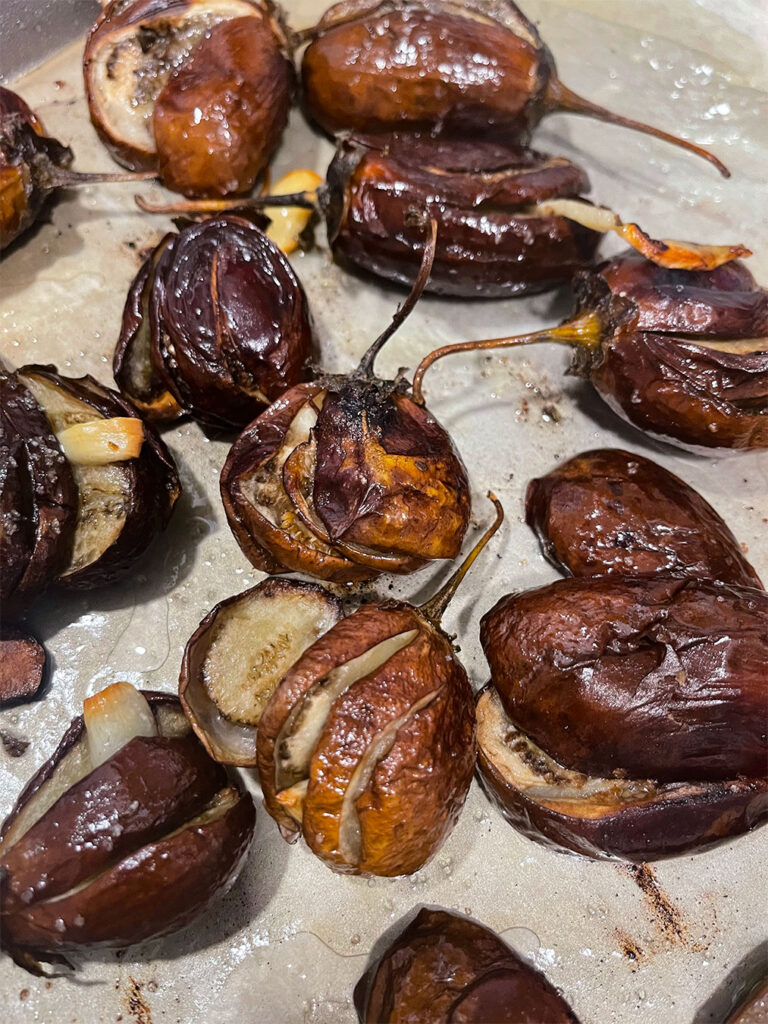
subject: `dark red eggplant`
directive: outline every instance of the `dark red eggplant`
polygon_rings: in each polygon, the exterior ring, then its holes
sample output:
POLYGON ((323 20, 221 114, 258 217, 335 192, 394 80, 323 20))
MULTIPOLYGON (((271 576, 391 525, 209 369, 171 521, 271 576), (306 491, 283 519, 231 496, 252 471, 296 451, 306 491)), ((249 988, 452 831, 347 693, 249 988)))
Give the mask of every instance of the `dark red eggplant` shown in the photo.
POLYGON ((328 133, 372 133, 418 128, 480 138, 492 136, 525 143, 544 115, 560 111, 581 114, 637 130, 684 148, 708 160, 726 177, 730 173, 719 159, 702 148, 660 130, 613 113, 576 95, 558 80, 554 59, 533 24, 511 0, 344 0, 329 9, 314 28, 303 35, 311 40, 301 61, 304 102, 310 117, 328 133))
POLYGON ((529 483, 526 495, 526 521, 538 537, 544 556, 557 568, 572 576, 629 575, 671 572, 761 588, 762 584, 727 525, 705 499, 678 477, 647 458, 617 449, 601 449, 580 454, 529 483))
POLYGON ((51 198, 61 189, 97 182, 136 180, 136 175, 110 174, 89 174, 77 172, 70 169, 73 158, 72 150, 54 138, 45 136, 41 122, 20 96, 0 85, 0 251, 12 243, 39 219, 51 198))
POLYGON ((83 66, 90 116, 96 130, 116 161, 133 170, 158 172, 168 187, 194 197, 249 193, 276 148, 287 120, 293 88, 293 69, 287 55, 287 40, 272 3, 265 0, 116 0, 105 7, 91 30, 86 43, 83 66))
POLYGON ((220 215, 165 236, 144 262, 129 291, 114 359, 114 376, 122 392, 150 418, 168 419, 187 411, 206 424, 227 428, 242 428, 283 393, 307 378, 313 337, 305 293, 283 253, 252 222, 230 215, 220 215))
MULTIPOLYGON (((558 327, 520 336, 444 346, 423 359, 414 377, 413 397, 420 402, 423 375, 432 363, 450 353, 511 347, 550 341, 574 346, 572 372, 587 378, 613 411, 639 429, 669 443, 696 451, 768 449, 768 291, 756 284, 748 269, 741 263, 726 262, 709 269, 669 269, 630 251, 606 262, 592 272, 581 272, 573 279, 578 301, 575 317, 558 327)), ((670 248, 682 246, 683 264, 687 253, 707 265, 708 248, 670 242, 670 248)))
POLYGON ((768 742, 764 723, 767 700, 764 667, 768 662, 768 596, 764 591, 744 586, 659 574, 634 577, 612 576, 562 580, 536 590, 504 597, 481 621, 481 641, 490 665, 493 687, 481 695, 478 707, 480 766, 484 784, 514 824, 559 846, 593 855, 613 855, 644 859, 701 848, 751 829, 768 817, 768 742))
POLYGON ((371 965, 355 987, 354 1000, 360 1024, 457 1024, 577 1024, 577 1019, 563 998, 541 973, 517 954, 494 932, 468 917, 440 909, 422 908, 410 923, 371 965))
POLYGON ((244 860, 253 834, 255 815, 252 799, 225 770, 210 759, 193 735, 174 696, 139 692, 120 682, 84 702, 84 716, 74 720, 56 750, 23 791, 0 831, 0 940, 4 949, 21 965, 35 973, 43 973, 40 961, 64 962, 63 953, 96 946, 121 948, 180 929, 201 913, 232 884, 244 860))
POLYGON ((569 280, 576 271, 591 265, 601 234, 561 216, 536 213, 536 203, 557 198, 576 197, 590 188, 586 172, 565 158, 549 156, 523 147, 478 140, 472 141, 399 134, 341 140, 327 174, 327 186, 320 198, 326 214, 329 243, 336 259, 401 284, 411 285, 419 270, 423 232, 412 211, 424 211, 438 222, 437 250, 427 291, 448 295, 489 298, 527 294, 552 288, 569 280))
POLYGON ((382 572, 409 573, 433 559, 454 559, 458 553, 470 518, 470 494, 466 471, 448 434, 427 410, 412 401, 405 380, 384 381, 374 376, 373 365, 379 350, 413 308, 428 277, 434 251, 436 225, 432 222, 419 276, 410 295, 387 328, 369 348, 356 371, 348 376, 322 376, 312 383, 294 386, 249 425, 234 443, 221 474, 221 493, 229 523, 244 553, 256 567, 271 574, 296 570, 320 579, 348 582, 372 578, 382 572))

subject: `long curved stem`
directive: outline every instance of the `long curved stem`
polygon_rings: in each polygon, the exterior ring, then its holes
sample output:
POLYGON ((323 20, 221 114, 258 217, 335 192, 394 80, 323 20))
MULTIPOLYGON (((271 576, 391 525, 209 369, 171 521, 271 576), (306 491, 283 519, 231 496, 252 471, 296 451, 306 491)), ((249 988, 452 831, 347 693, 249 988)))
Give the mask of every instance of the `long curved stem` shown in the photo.
POLYGON ((456 343, 439 348, 430 353, 421 361, 414 375, 412 389, 412 398, 419 405, 424 405, 423 390, 423 377, 432 364, 446 356, 461 352, 525 346, 531 344, 553 342, 570 345, 579 344, 592 348, 599 343, 601 330, 601 321, 596 313, 588 313, 554 328, 549 328, 527 334, 476 341, 456 343))
POLYGON ((685 149, 710 162, 724 177, 729 178, 731 173, 726 165, 712 153, 702 147, 662 130, 630 118, 624 117, 589 101, 570 90, 557 79, 553 79, 547 89, 547 99, 550 109, 563 111, 587 116, 646 134, 685 149))
POLYGON ((435 595, 419 607, 419 611, 435 625, 439 626, 442 616, 462 581, 476 559, 499 528, 504 518, 504 511, 500 502, 493 492, 488 491, 487 496, 495 506, 496 512, 495 520, 478 541, 456 571, 435 595))
POLYGON ((318 195, 317 189, 282 195, 267 195, 227 199, 210 199, 186 200, 168 204, 152 204, 139 194, 134 197, 137 206, 144 212, 152 214, 173 214, 225 212, 246 209, 263 209, 277 207, 298 207, 306 209, 313 209, 317 207, 318 195))
POLYGON ((396 312, 388 326, 370 346, 363 356, 355 374, 365 377, 372 375, 375 360, 383 346, 408 317, 423 293, 430 276, 435 255, 438 225, 436 219, 430 219, 420 266, 417 276, 406 299, 396 312))

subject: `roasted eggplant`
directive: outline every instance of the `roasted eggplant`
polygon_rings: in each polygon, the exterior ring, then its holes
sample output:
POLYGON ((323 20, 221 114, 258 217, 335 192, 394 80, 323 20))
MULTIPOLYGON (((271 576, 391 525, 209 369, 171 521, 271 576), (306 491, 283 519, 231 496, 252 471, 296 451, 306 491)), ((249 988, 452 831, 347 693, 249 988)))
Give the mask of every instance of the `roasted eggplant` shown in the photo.
POLYGON ((687 141, 596 106, 565 87, 557 77, 554 59, 533 24, 511 0, 346 0, 331 7, 307 35, 311 40, 301 61, 304 102, 310 117, 330 134, 387 132, 414 127, 479 138, 495 135, 509 142, 526 141, 543 116, 556 111, 582 114, 643 132, 685 148, 708 160, 726 177, 730 172, 713 154, 687 141))
POLYGON ((612 576, 562 580, 536 590, 503 598, 481 620, 481 641, 491 668, 492 686, 481 693, 478 704, 479 764, 483 785, 515 827, 535 838, 579 853, 644 860, 700 849, 748 831, 768 818, 765 666, 768 662, 768 594, 755 588, 668 575, 632 577, 612 576))
POLYGON ((563 216, 537 213, 535 204, 548 199, 576 197, 590 187, 585 171, 565 158, 548 156, 523 147, 480 141, 397 135, 342 140, 327 174, 327 187, 323 195, 329 241, 335 258, 390 280, 410 285, 419 271, 423 232, 408 214, 414 210, 424 210, 438 222, 437 252, 427 290, 453 296, 493 298, 543 291, 568 281, 576 271, 591 265, 601 235, 563 216))
POLYGON ((271 574, 296 570, 320 579, 347 582, 369 579, 382 572, 409 573, 436 559, 456 558, 470 518, 470 494, 466 471, 448 434, 427 410, 413 403, 405 380, 385 381, 373 375, 373 363, 380 349, 412 309, 428 277, 435 244, 435 225, 433 221, 419 276, 410 295, 389 326, 368 349, 355 373, 342 377, 325 376, 290 389, 244 430, 232 447, 221 474, 221 492, 229 524, 244 553, 257 568, 271 574))
POLYGON ((26 450, 44 459, 43 469, 31 478, 40 482, 29 503, 36 524, 37 536, 32 556, 12 596, 26 599, 50 583, 84 590, 111 583, 125 575, 155 537, 166 526, 181 489, 173 459, 155 431, 141 421, 134 408, 119 395, 88 377, 77 379, 62 376, 52 367, 24 366, 8 379, 20 398, 3 410, 12 413, 17 430, 27 429, 26 450))
POLYGON ((276 686, 307 648, 342 618, 342 602, 318 584, 271 578, 244 592, 217 604, 205 617, 186 645, 180 674, 179 694, 183 708, 198 737, 212 757, 221 762, 243 766, 255 766, 257 727, 261 714, 276 686))
POLYGON ((43 646, 33 637, 14 627, 0 624, 0 706, 31 698, 37 694, 44 681, 47 657, 43 646))
POLYGON ((385 876, 409 874, 421 868, 437 851, 455 824, 467 794, 475 764, 474 713, 471 686, 449 638, 439 627, 441 614, 465 572, 503 520, 502 508, 494 498, 498 517, 454 577, 431 601, 419 608, 399 601, 368 603, 337 623, 306 650, 275 688, 258 723, 257 761, 265 808, 277 822, 284 837, 292 843, 302 834, 313 853, 336 872, 385 876))
POLYGON ((572 576, 629 575, 669 572, 761 588, 762 584, 727 525, 705 499, 678 477, 647 458, 618 449, 600 449, 575 456, 546 475, 529 482, 526 495, 526 520, 538 537, 544 556, 557 568, 572 576))
POLYGON ((272 156, 286 123, 293 89, 293 70, 286 53, 287 42, 271 3, 260 0, 115 0, 101 12, 87 39, 83 66, 90 116, 98 134, 115 159, 132 170, 158 171, 167 187, 194 196, 248 193, 272 156))
POLYGON ((762 977, 752 988, 741 1003, 729 1016, 725 1024, 764 1024, 768 1018, 768 979, 762 977))
POLYGON ((440 909, 423 908, 368 969, 355 987, 354 1000, 360 1024, 536 1024, 577 1024, 577 1019, 562 997, 540 972, 524 960, 491 930, 468 917, 440 909))
POLYGON ((63 953, 96 946, 121 948, 180 929, 207 908, 233 882, 245 858, 254 829, 255 811, 251 798, 224 769, 210 759, 193 735, 176 698, 161 693, 141 693, 126 683, 117 683, 84 702, 84 716, 74 720, 54 753, 24 789, 0 831, 0 940, 4 949, 21 965, 41 974, 40 960, 63 962, 63 953))
POLYGON ((578 272, 573 281, 578 301, 576 316, 558 327, 525 335, 445 346, 424 358, 414 377, 413 396, 422 402, 422 382, 425 371, 437 360, 451 353, 521 346, 550 341, 575 346, 571 372, 587 378, 611 409, 637 428, 668 443, 696 451, 768 449, 768 291, 757 285, 747 267, 731 260, 741 247, 727 247, 712 260, 710 248, 681 243, 660 243, 676 250, 671 266, 658 263, 668 261, 669 251, 649 261, 633 250, 605 262, 593 272, 578 272), (708 267, 712 269, 678 269, 687 265, 708 267))
POLYGON ((206 424, 226 428, 242 428, 287 390, 307 378, 313 338, 306 296, 285 255, 253 223, 233 215, 222 215, 184 227, 178 234, 167 234, 145 260, 129 291, 113 363, 114 376, 123 394, 151 419, 170 419, 186 411, 206 424))

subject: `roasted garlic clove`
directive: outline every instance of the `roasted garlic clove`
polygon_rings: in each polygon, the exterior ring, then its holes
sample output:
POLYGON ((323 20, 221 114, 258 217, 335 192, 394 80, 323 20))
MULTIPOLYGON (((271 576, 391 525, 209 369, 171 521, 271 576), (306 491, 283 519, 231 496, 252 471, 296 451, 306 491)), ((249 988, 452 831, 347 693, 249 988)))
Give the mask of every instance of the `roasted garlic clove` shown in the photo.
POLYGON ((341 619, 342 603, 319 585, 282 579, 269 579, 246 591, 217 604, 202 621, 185 648, 179 683, 179 695, 185 712, 199 738, 211 756, 223 763, 255 767, 257 728, 262 712, 278 683, 309 646, 341 619))
POLYGON ((671 572, 761 588, 762 584, 727 525, 711 506, 683 480, 647 458, 617 449, 601 449, 580 454, 529 483, 526 495, 526 520, 538 537, 544 555, 556 567, 573 576, 628 575, 671 572))

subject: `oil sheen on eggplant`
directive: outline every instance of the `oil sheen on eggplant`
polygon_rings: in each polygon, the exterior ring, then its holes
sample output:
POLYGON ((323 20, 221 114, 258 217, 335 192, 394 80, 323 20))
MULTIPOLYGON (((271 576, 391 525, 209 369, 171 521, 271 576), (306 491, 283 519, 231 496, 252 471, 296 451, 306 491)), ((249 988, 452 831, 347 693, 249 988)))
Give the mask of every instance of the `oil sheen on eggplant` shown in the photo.
POLYGON ((563 157, 553 157, 519 146, 476 140, 434 138, 423 133, 341 139, 328 173, 324 202, 329 240, 335 258, 398 283, 410 286, 417 275, 421 259, 423 215, 435 218, 438 224, 437 250, 427 291, 453 296, 493 298, 537 292, 558 286, 591 263, 601 235, 563 217, 538 215, 529 208, 542 200, 578 196, 590 187, 585 171, 563 157))
POLYGON ((516 953, 491 930, 468 917, 441 909, 423 908, 373 962, 355 987, 354 1000, 360 1024, 481 1024, 577 1024, 577 1019, 563 998, 541 973, 516 953))

